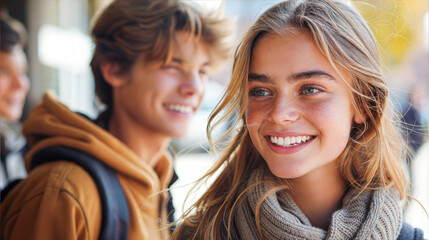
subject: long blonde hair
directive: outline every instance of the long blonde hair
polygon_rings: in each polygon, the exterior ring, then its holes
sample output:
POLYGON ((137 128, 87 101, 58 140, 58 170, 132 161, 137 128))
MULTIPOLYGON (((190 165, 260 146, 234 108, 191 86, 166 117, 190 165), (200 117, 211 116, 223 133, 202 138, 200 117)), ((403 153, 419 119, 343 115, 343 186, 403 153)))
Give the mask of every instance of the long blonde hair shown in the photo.
MULTIPOLYGON (((248 96, 247 83, 252 49, 257 39, 266 34, 285 36, 309 30, 318 47, 336 70, 343 68, 352 75, 352 83, 349 87, 351 91, 353 106, 363 119, 366 119, 363 124, 355 124, 352 128, 350 139, 341 156, 341 172, 345 180, 353 187, 362 190, 395 187, 403 198, 405 194, 406 179, 401 163, 404 153, 401 135, 397 129, 388 97, 388 91, 382 69, 379 50, 375 38, 361 15, 351 6, 338 1, 320 0, 292 0, 279 3, 262 14, 245 35, 235 53, 231 80, 222 99, 210 117, 207 129, 210 142, 213 129, 221 122, 236 116, 230 130, 237 129, 237 133, 218 162, 200 181, 203 181, 222 168, 221 173, 207 191, 184 215, 183 221, 174 234, 173 239, 184 235, 189 239, 233 239, 237 238, 232 222, 237 204, 240 204, 240 199, 248 191, 247 180, 254 168, 263 168, 270 174, 264 161, 251 142, 245 123, 245 110, 248 96)), ((278 179, 277 186, 284 185, 284 180, 278 179)))

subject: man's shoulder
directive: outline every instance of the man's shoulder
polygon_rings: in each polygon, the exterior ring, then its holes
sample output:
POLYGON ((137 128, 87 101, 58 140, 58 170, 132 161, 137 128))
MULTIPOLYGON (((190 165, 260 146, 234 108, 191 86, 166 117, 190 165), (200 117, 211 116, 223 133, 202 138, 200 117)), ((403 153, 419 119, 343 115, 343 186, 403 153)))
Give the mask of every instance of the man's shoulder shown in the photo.
POLYGON ((70 195, 78 201, 80 199, 87 199, 91 198, 90 196, 98 197, 96 185, 89 174, 81 167, 75 163, 58 160, 58 161, 46 163, 38 166, 30 172, 28 176, 24 179, 11 190, 9 194, 14 195, 9 198, 20 199, 24 202, 30 201, 37 196, 41 196, 47 194, 48 191, 51 196, 57 196, 61 193, 65 193, 70 195))
POLYGON ((88 173, 79 166, 71 162, 59 161, 44 164, 37 167, 23 180, 16 185, 2 201, 1 207, 2 225, 8 236, 17 234, 14 229, 25 229, 25 224, 31 233, 35 233, 41 231, 45 231, 36 223, 42 220, 53 227, 47 227, 49 233, 53 234, 59 231, 73 231, 71 226, 73 222, 84 228, 78 228, 85 232, 90 228, 95 228, 98 233, 101 216, 101 205, 96 186, 88 173))

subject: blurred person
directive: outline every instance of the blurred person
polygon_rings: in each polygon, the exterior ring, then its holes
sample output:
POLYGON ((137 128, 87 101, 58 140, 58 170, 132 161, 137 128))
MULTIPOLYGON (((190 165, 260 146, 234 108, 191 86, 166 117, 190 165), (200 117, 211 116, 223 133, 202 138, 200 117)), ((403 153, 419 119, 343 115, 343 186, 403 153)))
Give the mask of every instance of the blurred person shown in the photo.
POLYGON ((409 148, 409 153, 407 157, 407 165, 410 171, 412 161, 412 157, 417 151, 423 143, 424 127, 422 122, 422 118, 419 110, 414 103, 415 93, 412 89, 408 95, 407 100, 402 103, 401 110, 401 123, 402 133, 406 141, 409 148))
POLYGON ((414 74, 414 82, 410 90, 410 102, 416 109, 420 115, 420 122, 426 127, 426 131, 428 130, 429 120, 429 67, 429 54, 428 49, 423 48, 419 51, 420 52, 413 57, 409 64, 411 65, 411 70, 414 74))
POLYGON ((72 112, 57 100, 53 94, 47 93, 40 104, 30 114, 24 125, 23 132, 29 142, 29 151, 26 157, 26 166, 29 171, 28 178, 11 190, 1 206, 1 238, 8 239, 98 239, 102 221, 102 208, 97 188, 91 176, 79 166, 71 162, 57 161, 46 163, 31 170, 35 155, 50 147, 63 146, 91 155, 114 171, 125 194, 129 210, 129 220, 128 239, 167 239, 169 235, 167 216, 167 201, 169 197, 166 189, 173 175, 172 157, 167 149, 172 138, 185 136, 191 119, 200 106, 205 90, 205 84, 211 71, 229 57, 231 48, 227 40, 230 36, 230 22, 213 13, 203 12, 183 1, 169 0, 116 0, 101 12, 92 28, 92 35, 95 45, 91 66, 95 81, 96 95, 106 108, 93 122, 81 115, 72 112))
POLYGON ((24 138, 21 134, 21 126, 20 122, 26 97, 30 87, 30 82, 27 75, 28 68, 26 56, 23 50, 26 36, 25 30, 22 24, 8 15, 5 7, 1 6, 0 9, 0 146, 1 144, 0 155, 1 165, 0 188, 2 188, 9 182, 15 179, 27 176, 24 164, 23 154, 26 142, 24 138))
MULTIPOLYGON (((411 166, 411 171, 412 193, 413 199, 409 199, 410 203, 405 212, 404 219, 414 226, 421 228, 425 234, 429 234, 429 216, 427 215, 429 210, 429 173, 429 141, 426 141, 419 149, 416 153, 411 166)), ((428 235, 425 235, 426 239, 427 239, 428 235)))
POLYGON ((235 54, 231 80, 222 99, 208 121, 212 133, 216 125, 237 110, 238 117, 233 126, 238 129, 231 144, 217 163, 199 182, 203 183, 210 177, 217 176, 213 183, 195 204, 184 214, 184 218, 173 234, 173 239, 270 239, 422 239, 422 232, 403 221, 402 199, 406 196, 406 178, 402 164, 405 152, 400 130, 394 123, 399 120, 394 117, 389 98, 389 91, 382 70, 380 51, 373 34, 365 21, 355 8, 339 0, 289 0, 280 2, 263 13, 244 36, 235 54))
POLYGON ((428 130, 429 118, 429 82, 423 79, 428 79, 429 75, 429 70, 427 67, 429 63, 429 59, 427 57, 428 51, 422 51, 423 54, 416 58, 420 61, 414 61, 415 70, 419 75, 419 79, 411 89, 410 94, 410 102, 415 106, 416 112, 421 116, 419 120, 416 115, 413 121, 419 121, 422 129, 420 129, 418 137, 423 143, 413 150, 416 152, 410 157, 410 174, 412 198, 408 199, 409 204, 406 209, 405 214, 405 220, 417 227, 421 228, 426 234, 426 240, 429 232, 429 216, 427 215, 429 210, 429 174, 429 134, 428 130), (418 65, 420 69, 417 68, 418 65))
MULTIPOLYGON (((407 166, 410 180, 414 178, 412 175, 414 171, 412 171, 414 162, 414 157, 424 143, 424 142, 428 140, 428 128, 429 98, 429 83, 427 80, 429 77, 429 69, 426 67, 429 66, 428 52, 423 49, 417 54, 412 56, 411 61, 408 63, 413 74, 411 79, 414 79, 411 84, 406 93, 406 97, 400 103, 399 110, 401 114, 401 118, 402 132, 407 142, 409 150, 407 157, 407 166)), ((411 182, 411 187, 420 182, 411 182)))

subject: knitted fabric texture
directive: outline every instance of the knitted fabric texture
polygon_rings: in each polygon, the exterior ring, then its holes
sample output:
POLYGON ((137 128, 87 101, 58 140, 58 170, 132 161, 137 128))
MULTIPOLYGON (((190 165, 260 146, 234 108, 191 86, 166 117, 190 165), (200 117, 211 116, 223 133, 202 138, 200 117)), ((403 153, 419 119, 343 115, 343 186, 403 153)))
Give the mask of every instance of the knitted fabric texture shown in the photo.
MULTIPOLYGON (((270 194, 262 203, 259 210, 260 225, 264 239, 274 240, 283 239, 330 239, 340 240, 349 239, 396 239, 400 232, 402 221, 402 212, 399 194, 396 190, 390 189, 383 189, 375 191, 365 191, 358 195, 359 192, 355 190, 349 190, 343 200, 343 208, 335 212, 332 217, 328 231, 312 226, 308 219, 301 211, 288 194, 284 191, 270 194)), ((235 224, 239 233, 241 239, 251 240, 261 239, 256 226, 255 210, 260 198, 273 187, 266 183, 260 183, 250 190, 249 194, 238 208, 235 220, 235 224)), ((264 180, 262 171, 256 170, 251 176, 248 183, 249 186, 264 180)))

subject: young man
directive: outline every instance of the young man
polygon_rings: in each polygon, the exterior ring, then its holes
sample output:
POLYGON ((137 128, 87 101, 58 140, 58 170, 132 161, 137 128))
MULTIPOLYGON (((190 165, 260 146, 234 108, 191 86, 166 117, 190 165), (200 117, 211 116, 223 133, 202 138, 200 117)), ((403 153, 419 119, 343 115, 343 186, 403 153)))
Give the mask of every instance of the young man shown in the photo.
POLYGON ((0 152, 0 158, 1 162, 0 169, 0 188, 2 188, 9 182, 17 178, 21 178, 26 176, 26 172, 22 154, 25 144, 25 139, 20 133, 20 125, 19 120, 21 117, 26 97, 30 87, 30 82, 27 76, 28 67, 26 57, 23 48, 25 40, 25 30, 22 24, 8 15, 5 7, 0 5, 0 143, 1 147, 0 152))
POLYGON ((103 11, 93 26, 92 35, 96 46, 91 64, 94 75, 97 95, 107 108, 94 123, 82 116, 72 112, 56 100, 52 94, 45 95, 41 104, 36 107, 25 123, 23 131, 27 138, 30 149, 26 157, 26 165, 30 172, 28 178, 11 191, 2 204, 1 234, 3 239, 97 239, 101 228, 102 214, 100 199, 95 183, 89 174, 78 165, 63 161, 49 162, 30 170, 33 158, 46 147, 63 146, 81 151, 94 157, 114 170, 126 197, 129 210, 128 239, 168 239, 168 228, 165 190, 172 177, 171 157, 167 150, 171 138, 184 136, 192 117, 202 102, 207 74, 213 66, 228 57, 230 47, 224 43, 230 33, 225 30, 227 22, 218 18, 206 16, 182 2, 171 0, 116 0, 103 11))

